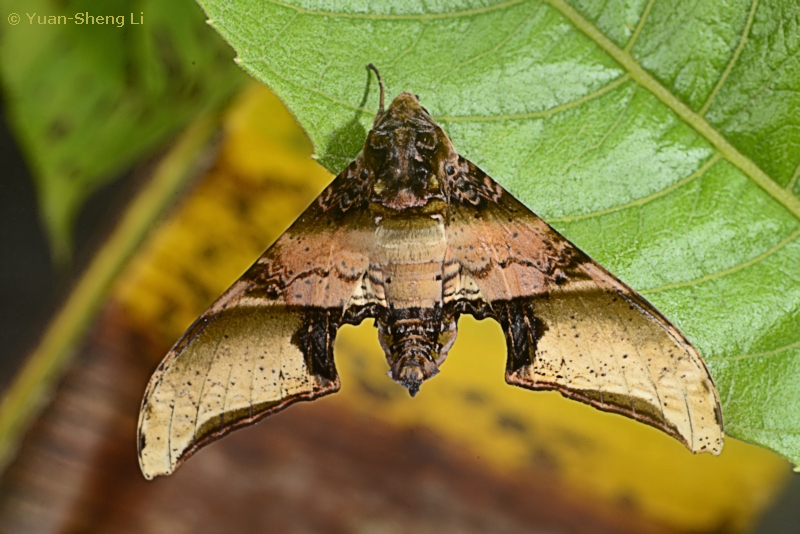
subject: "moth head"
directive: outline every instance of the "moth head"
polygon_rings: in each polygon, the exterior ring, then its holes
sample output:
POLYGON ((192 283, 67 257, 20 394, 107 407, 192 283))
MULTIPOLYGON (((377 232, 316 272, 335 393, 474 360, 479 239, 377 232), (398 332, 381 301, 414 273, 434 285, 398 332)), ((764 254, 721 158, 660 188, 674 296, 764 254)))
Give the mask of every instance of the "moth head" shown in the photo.
POLYGON ((405 91, 395 98, 384 113, 382 119, 387 116, 391 116, 395 120, 401 121, 406 120, 412 120, 422 113, 429 117, 427 110, 421 106, 418 96, 409 92, 405 91))
POLYGON ((395 212, 411 209, 426 211, 426 206, 441 206, 445 199, 442 189, 448 165, 457 155, 448 137, 430 116, 426 109, 421 105, 417 96, 405 91, 393 100, 387 109, 376 116, 375 124, 368 136, 363 152, 363 166, 369 175, 372 197, 373 209, 395 212))

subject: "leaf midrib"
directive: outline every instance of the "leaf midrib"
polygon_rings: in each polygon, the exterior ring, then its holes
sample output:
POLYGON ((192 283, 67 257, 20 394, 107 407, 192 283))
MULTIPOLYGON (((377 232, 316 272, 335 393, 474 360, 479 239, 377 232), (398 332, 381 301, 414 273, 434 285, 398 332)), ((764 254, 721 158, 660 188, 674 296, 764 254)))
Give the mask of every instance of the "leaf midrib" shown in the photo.
POLYGON ((749 158, 740 152, 717 130, 700 115, 692 110, 652 76, 634 59, 632 55, 618 46, 564 0, 546 0, 553 8, 557 10, 622 66, 634 81, 649 91, 713 146, 732 164, 744 173, 747 177, 788 210, 795 218, 800 220, 800 199, 792 195, 779 185, 749 158))
MULTIPOLYGON (((630 78, 651 93, 712 145, 727 160, 792 214, 796 219, 800 220, 800 199, 792 194, 791 187, 783 188, 753 161, 738 150, 718 130, 705 120, 703 116, 709 101, 699 113, 691 109, 643 68, 629 52, 644 24, 652 2, 648 3, 633 35, 623 50, 564 0, 545 0, 554 8, 621 65, 627 72, 626 79, 630 78)), ((310 15, 387 20, 425 20, 468 16, 502 9, 529 1, 525 0, 509 0, 485 7, 446 13, 422 14, 378 14, 333 12, 308 9, 276 0, 266 0, 270 3, 310 15)), ((714 97, 735 63, 734 57, 728 64, 723 75, 714 88, 714 97)), ((749 32, 758 2, 753 1, 744 33, 749 32)), ((442 120, 481 120, 481 118, 455 117, 437 117, 442 120)), ((734 54, 738 56, 748 37, 744 34, 734 54)), ((344 102, 337 102, 352 108, 364 111, 361 107, 344 102)), ((330 96, 316 89, 320 95, 333 100, 330 96)), ((790 185, 797 179, 794 175, 790 185)))

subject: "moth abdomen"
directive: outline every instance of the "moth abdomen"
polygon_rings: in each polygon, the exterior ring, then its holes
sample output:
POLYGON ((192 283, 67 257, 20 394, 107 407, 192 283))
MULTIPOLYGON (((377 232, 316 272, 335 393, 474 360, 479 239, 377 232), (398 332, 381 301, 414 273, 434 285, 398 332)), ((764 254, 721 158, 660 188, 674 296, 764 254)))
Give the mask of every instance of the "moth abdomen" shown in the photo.
POLYGON ((454 319, 445 317, 440 307, 433 308, 409 308, 392 310, 386 321, 378 320, 379 335, 390 369, 389 375, 396 381, 408 389, 412 396, 416 394, 422 382, 436 375, 439 367, 443 362, 455 338, 456 324, 454 319))

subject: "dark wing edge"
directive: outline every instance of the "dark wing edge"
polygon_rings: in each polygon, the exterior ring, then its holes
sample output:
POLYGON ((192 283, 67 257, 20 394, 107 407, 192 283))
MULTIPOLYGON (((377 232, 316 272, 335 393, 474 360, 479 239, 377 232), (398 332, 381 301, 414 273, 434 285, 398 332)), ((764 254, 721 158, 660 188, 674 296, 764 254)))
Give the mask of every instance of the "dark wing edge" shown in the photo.
POLYGON ((461 158, 458 171, 450 184, 448 248, 461 266, 458 288, 476 287, 478 291, 460 291, 466 297, 457 303, 459 311, 482 317, 491 316, 500 322, 506 336, 508 351, 506 382, 531 390, 552 390, 605 411, 625 415, 659 429, 679 440, 694 452, 720 453, 724 438, 720 400, 711 375, 696 349, 671 323, 646 300, 590 258, 504 190, 471 162, 461 158))
MULTIPOLYGON (((371 226, 361 184, 354 176, 353 165, 341 173, 288 230, 185 332, 159 365, 150 380, 141 405, 137 438, 140 468, 146 479, 168 474, 199 449, 234 430, 256 422, 299 401, 314 399, 338 391, 340 384, 333 358, 334 338, 346 315, 363 317, 367 312, 351 302, 351 295, 361 284, 369 263, 371 226)), ((368 310, 371 303, 359 302, 368 310)))

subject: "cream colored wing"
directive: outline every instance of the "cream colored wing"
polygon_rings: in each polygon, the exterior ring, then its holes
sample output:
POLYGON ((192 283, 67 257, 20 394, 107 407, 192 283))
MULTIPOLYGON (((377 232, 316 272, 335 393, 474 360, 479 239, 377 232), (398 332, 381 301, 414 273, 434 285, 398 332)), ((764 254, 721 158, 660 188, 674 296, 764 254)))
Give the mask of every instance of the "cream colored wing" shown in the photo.
POLYGON ((461 309, 476 316, 494 316, 501 324, 507 338, 508 356, 506 379, 509 383, 531 389, 552 389, 606 411, 620 413, 659 428, 683 442, 691 451, 720 453, 724 439, 721 409, 717 390, 702 358, 686 338, 646 300, 584 254, 468 161, 462 159, 460 173, 453 178, 447 239, 450 252, 461 265, 457 287, 461 295, 461 309))
POLYGON ((340 383, 333 362, 333 345, 336 332, 343 320, 343 310, 357 314, 351 303, 351 294, 362 286, 362 276, 367 270, 374 232, 360 184, 349 169, 344 171, 301 217, 245 274, 202 315, 169 352, 152 377, 144 396, 139 419, 138 442, 140 466, 145 478, 172 473, 177 465, 202 446, 236 428, 250 424, 299 400, 308 400, 337 391, 340 383))

